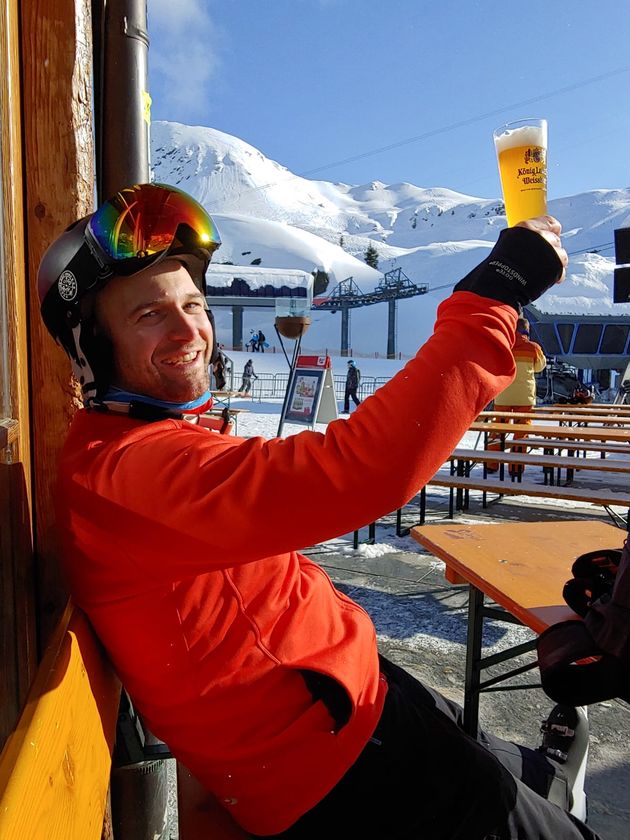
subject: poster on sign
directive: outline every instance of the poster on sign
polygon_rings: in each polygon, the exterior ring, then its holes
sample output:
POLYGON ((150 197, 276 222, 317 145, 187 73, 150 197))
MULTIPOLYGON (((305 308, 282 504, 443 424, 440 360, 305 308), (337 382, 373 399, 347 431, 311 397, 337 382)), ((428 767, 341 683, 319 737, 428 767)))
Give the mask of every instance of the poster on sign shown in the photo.
POLYGON ((330 358, 326 356, 300 356, 290 384, 286 414, 284 419, 288 422, 313 426, 317 423, 327 423, 338 418, 337 404, 334 393, 334 386, 330 362, 330 358))
POLYGON ((296 423, 313 424, 317 415, 317 410, 319 403, 324 374, 324 370, 312 370, 296 369, 295 375, 290 393, 286 421, 296 423))

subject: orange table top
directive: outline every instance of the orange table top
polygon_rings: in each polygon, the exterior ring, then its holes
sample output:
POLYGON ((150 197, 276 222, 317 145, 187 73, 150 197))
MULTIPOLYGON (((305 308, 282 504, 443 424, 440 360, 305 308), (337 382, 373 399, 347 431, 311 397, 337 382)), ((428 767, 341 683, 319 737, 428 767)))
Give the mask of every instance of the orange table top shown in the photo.
POLYGON ((592 550, 621 547, 626 536, 625 531, 610 524, 594 520, 524 523, 507 523, 474 525, 454 524, 417 526, 411 529, 412 536, 433 554, 444 561, 448 569, 479 589, 538 634, 552 624, 575 617, 562 598, 563 585, 571 576, 571 567, 577 556, 592 550))

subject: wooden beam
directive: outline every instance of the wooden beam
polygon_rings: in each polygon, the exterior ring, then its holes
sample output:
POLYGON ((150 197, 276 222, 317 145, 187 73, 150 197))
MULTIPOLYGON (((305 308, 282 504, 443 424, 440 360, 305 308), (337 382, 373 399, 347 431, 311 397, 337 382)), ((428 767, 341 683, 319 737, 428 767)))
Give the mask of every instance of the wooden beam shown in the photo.
MULTIPOLYGON (((2 242, 2 270, 6 285, 6 324, 2 324, 8 346, 8 370, 4 371, 8 388, 10 405, 2 407, 20 424, 23 434, 19 441, 15 437, 11 442, 19 445, 19 450, 14 451, 13 460, 19 459, 30 473, 30 463, 28 378, 27 291, 25 265, 23 211, 22 150, 19 72, 19 19, 18 0, 5 0, 0 9, 0 152, 2 169, 0 199, 2 242)), ((30 487, 27 496, 30 503, 30 487)))
POLYGON ((53 342, 41 323, 36 289, 37 268, 45 249, 69 223, 93 210, 94 184, 92 115, 91 100, 91 20, 89 0, 30 0, 22 5, 22 58, 27 237, 30 298, 30 342, 35 512, 35 543, 37 559, 38 590, 41 594, 38 611, 41 642, 45 643, 61 613, 66 600, 57 565, 58 548, 54 533, 54 491, 57 460, 72 416, 78 405, 77 393, 67 357, 53 342))
POLYGON ((36 649, 32 563, 32 501, 29 408, 27 292, 24 249, 22 137, 20 76, 19 0, 6 0, 0 6, 0 250, 2 257, 0 281, 0 296, 3 304, 0 308, 1 381, 0 412, 15 419, 0 422, 0 664, 3 687, 0 703, 0 745, 11 729, 24 700, 36 666, 36 649))

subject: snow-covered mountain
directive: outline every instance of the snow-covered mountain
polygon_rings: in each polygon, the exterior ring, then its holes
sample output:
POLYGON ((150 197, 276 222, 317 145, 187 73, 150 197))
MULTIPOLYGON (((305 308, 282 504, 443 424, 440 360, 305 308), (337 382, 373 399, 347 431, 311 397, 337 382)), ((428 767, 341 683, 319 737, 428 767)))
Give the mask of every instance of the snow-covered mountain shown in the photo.
MULTIPOLYGON (((207 127, 194 127, 168 122, 155 122, 152 127, 151 153, 155 180, 176 185, 195 196, 213 215, 224 241, 214 261, 248 265, 257 260, 264 267, 327 271, 330 279, 328 291, 350 275, 363 291, 370 291, 389 269, 400 267, 413 282, 429 284, 430 293, 398 303, 398 350, 409 355, 430 335, 438 303, 448 295, 453 285, 486 255, 506 223, 501 200, 476 198, 438 187, 425 188, 406 183, 388 185, 377 181, 359 186, 300 178, 240 139, 207 127), (370 268, 362 259, 370 242, 379 254, 379 271, 370 268)), ((537 304, 542 311, 574 313, 585 312, 599 315, 630 314, 630 304, 612 304, 612 280, 614 263, 613 230, 630 224, 630 187, 616 190, 597 190, 550 201, 548 210, 562 222, 565 247, 572 257, 566 282, 547 293, 537 304)), ((351 344, 354 353, 386 352, 387 305, 380 304, 351 311, 351 344)), ((341 315, 313 312, 313 325, 304 340, 310 349, 339 348, 341 315)), ((245 329, 262 327, 268 337, 273 335, 273 316, 245 311, 245 329)), ((217 311, 218 326, 227 344, 231 343, 231 314, 217 311)))

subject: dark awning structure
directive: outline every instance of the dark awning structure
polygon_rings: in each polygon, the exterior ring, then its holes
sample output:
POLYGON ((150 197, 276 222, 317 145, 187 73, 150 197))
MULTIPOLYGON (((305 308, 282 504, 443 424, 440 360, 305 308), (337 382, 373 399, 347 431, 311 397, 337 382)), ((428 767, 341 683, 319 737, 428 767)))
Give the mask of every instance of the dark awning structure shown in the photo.
POLYGON ((533 305, 529 305, 524 312, 530 323, 532 338, 541 345, 546 355, 580 369, 625 369, 630 353, 630 315, 547 314, 540 311, 533 305))

